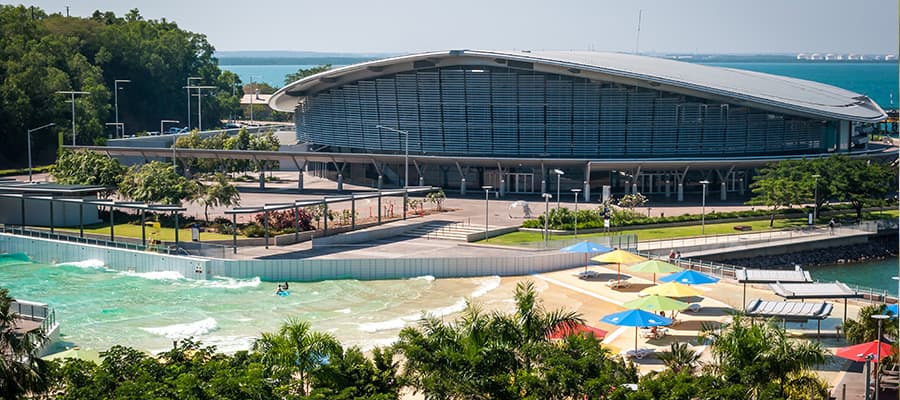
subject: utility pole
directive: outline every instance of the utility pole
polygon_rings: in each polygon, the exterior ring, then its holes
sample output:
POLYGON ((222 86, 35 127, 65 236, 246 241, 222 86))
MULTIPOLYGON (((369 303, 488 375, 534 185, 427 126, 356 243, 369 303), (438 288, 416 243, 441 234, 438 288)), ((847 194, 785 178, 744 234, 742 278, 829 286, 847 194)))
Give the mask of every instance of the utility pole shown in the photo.
POLYGON ((71 100, 72 108, 71 106, 72 118, 72 145, 75 146, 76 144, 76 136, 75 113, 75 95, 77 94, 82 95, 86 94, 90 94, 90 92, 82 91, 56 91, 57 94, 71 94, 71 100))
MULTIPOLYGON (((124 136, 124 126, 119 124, 118 111, 118 83, 130 83, 131 81, 127 79, 115 79, 114 82, 114 87, 115 109, 115 123, 117 131, 117 137, 119 137, 119 133, 118 131, 121 126, 122 129, 122 133, 124 136)), ((159 133, 162 134, 162 132, 159 133)))
POLYGON ((202 96, 201 89, 215 89, 217 86, 185 86, 188 90, 189 94, 191 89, 198 89, 198 131, 202 131, 202 96))
POLYGON ((191 130, 191 105, 190 107, 191 99, 191 90, 190 88, 192 80, 201 80, 201 77, 187 77, 187 85, 184 87, 187 88, 187 111, 188 109, 187 115, 188 119, 187 120, 187 124, 188 130, 191 130))

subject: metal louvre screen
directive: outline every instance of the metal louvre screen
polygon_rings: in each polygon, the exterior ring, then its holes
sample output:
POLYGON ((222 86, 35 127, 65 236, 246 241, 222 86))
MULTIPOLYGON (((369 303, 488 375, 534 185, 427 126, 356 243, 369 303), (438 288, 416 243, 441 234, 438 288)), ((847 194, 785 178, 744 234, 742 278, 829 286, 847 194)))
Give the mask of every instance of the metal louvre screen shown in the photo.
POLYGON ((304 142, 357 152, 402 154, 406 138, 404 134, 376 128, 381 125, 409 132, 409 149, 412 154, 474 156, 574 158, 620 158, 748 156, 763 154, 795 154, 825 151, 828 121, 806 119, 645 88, 507 67, 459 66, 439 68, 425 65, 422 69, 353 82, 309 96, 299 103, 295 117, 298 139, 304 142))

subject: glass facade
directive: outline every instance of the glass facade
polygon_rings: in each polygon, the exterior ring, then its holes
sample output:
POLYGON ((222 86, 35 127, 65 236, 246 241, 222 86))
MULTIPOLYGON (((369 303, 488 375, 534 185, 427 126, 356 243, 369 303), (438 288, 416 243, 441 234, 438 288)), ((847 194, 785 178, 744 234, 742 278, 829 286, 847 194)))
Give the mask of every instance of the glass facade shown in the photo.
POLYGON ((826 151, 827 136, 835 122, 808 119, 644 88, 520 69, 473 66, 424 69, 355 82, 309 96, 297 107, 296 118, 298 139, 333 151, 367 153, 403 153, 405 139, 403 134, 377 128, 381 125, 409 132, 409 153, 430 155, 609 159, 622 158, 715 157, 819 153, 826 151))

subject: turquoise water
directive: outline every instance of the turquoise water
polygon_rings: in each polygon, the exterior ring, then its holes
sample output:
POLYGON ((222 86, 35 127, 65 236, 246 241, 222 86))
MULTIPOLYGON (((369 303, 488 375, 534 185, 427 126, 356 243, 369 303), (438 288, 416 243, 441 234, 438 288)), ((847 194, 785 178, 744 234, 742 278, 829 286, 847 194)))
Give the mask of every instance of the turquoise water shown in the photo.
POLYGON ((206 281, 190 280, 172 272, 138 273, 117 272, 104 268, 102 262, 96 260, 52 265, 33 263, 7 256, 0 256, 0 286, 8 288, 13 297, 47 303, 55 308, 65 344, 102 351, 117 343, 153 352, 169 349, 174 339, 193 337, 226 353, 248 348, 261 332, 276 331, 286 317, 296 317, 310 322, 315 330, 332 333, 346 345, 358 345, 364 349, 393 342, 402 327, 412 324, 426 311, 437 316, 451 315, 463 309, 466 297, 488 301, 492 296, 484 296, 500 286, 500 277, 437 280, 429 277, 387 281, 367 281, 345 280, 290 284, 290 296, 284 297, 274 296, 275 284, 257 279, 239 280, 222 278, 206 281))
POLYGON ((898 291, 898 281, 891 278, 897 276, 900 271, 897 257, 883 260, 866 263, 852 264, 838 264, 814 267, 804 267, 810 270, 814 279, 827 282, 837 280, 846 283, 869 287, 877 289, 886 290, 890 293, 897 295, 898 291))
MULTIPOLYGON (((766 62, 737 62, 735 63, 704 63, 710 65, 748 70, 792 77, 825 83, 867 95, 884 108, 896 108, 897 99, 891 107, 891 93, 897 98, 898 82, 898 63, 788 63, 766 62)), ((300 68, 311 68, 313 65, 222 65, 220 68, 237 73, 244 83, 249 83, 252 75, 255 81, 263 81, 277 88, 283 87, 285 75, 295 72, 300 68)))

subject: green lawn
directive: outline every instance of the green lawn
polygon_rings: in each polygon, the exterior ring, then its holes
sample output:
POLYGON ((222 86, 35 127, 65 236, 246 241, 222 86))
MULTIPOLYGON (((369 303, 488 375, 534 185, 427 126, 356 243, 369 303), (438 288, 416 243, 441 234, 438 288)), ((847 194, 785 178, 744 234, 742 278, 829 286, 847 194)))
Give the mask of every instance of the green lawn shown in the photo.
MULTIPOLYGON (((142 234, 140 226, 126 223, 115 225, 115 237, 127 237, 140 239, 142 234)), ((110 231, 108 225, 93 225, 85 227, 84 232, 87 233, 109 236, 110 231)), ((231 235, 207 232, 200 232, 200 240, 221 240, 232 239, 231 235)), ((174 241, 175 237, 175 229, 162 227, 160 230, 159 240, 166 241, 174 241)), ((179 229, 179 240, 191 240, 191 228, 179 229)), ((74 232, 78 232, 78 228, 58 228, 59 231, 74 232)), ((147 227, 146 232, 147 238, 150 239, 153 228, 147 227)), ((246 237, 238 235, 239 240, 246 237)))
MULTIPOLYGON (((694 225, 682 226, 623 230, 610 233, 579 234, 578 239, 614 235, 636 234, 639 241, 644 241, 701 236, 701 225, 698 223, 694 225)), ((735 225, 747 225, 752 227, 752 232, 756 232, 800 226, 804 226, 808 221, 804 218, 794 218, 790 219, 775 219, 774 227, 770 228, 768 219, 764 220, 722 223, 706 223, 705 228, 705 235, 738 234, 743 232, 733 230, 735 225)), ((482 243, 504 245, 517 245, 532 242, 540 242, 542 238, 542 232, 529 232, 519 231, 491 238, 486 241, 478 241, 482 243)), ((551 236, 551 240, 569 240, 575 237, 571 235, 561 235, 557 236, 551 236)), ((883 213, 878 212, 872 213, 897 216, 900 212, 899 210, 887 210, 883 213)), ((849 213, 834 218, 851 216, 855 217, 855 214, 849 213)))

